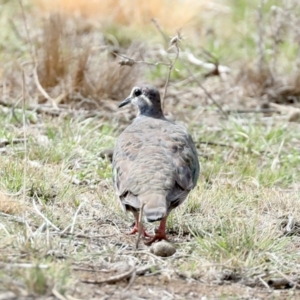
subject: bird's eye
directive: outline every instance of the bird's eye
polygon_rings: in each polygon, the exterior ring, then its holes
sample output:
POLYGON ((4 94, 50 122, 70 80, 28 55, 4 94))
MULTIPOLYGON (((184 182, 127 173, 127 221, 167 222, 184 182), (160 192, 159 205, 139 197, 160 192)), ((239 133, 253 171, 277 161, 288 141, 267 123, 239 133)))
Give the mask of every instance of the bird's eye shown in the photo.
POLYGON ((141 95, 142 93, 140 89, 135 89, 133 93, 135 97, 137 97, 141 95))

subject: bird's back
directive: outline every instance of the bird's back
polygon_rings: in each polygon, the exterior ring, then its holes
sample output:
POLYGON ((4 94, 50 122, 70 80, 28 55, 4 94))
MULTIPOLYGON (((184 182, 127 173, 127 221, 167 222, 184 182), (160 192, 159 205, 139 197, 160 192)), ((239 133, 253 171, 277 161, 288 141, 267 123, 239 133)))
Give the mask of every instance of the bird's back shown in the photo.
MULTIPOLYGON (((190 191, 196 184, 199 173, 199 165, 196 148, 191 137, 183 126, 174 123, 169 121, 164 118, 156 118, 140 116, 129 126, 124 131, 119 137, 115 149, 113 159, 113 177, 115 188, 124 208, 131 210, 138 210, 143 202, 150 212, 152 206, 152 208, 165 206, 167 212, 180 204, 186 197, 190 191)), ((157 219, 160 219, 159 214, 158 212, 157 219)))

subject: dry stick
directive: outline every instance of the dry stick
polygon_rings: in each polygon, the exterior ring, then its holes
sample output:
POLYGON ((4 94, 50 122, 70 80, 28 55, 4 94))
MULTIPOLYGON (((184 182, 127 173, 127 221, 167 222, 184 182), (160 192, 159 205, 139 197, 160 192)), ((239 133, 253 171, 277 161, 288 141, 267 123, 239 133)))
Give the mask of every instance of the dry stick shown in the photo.
POLYGON ((119 281, 123 280, 132 276, 132 274, 135 270, 135 267, 132 267, 130 270, 123 273, 119 275, 108 277, 110 278, 100 280, 94 279, 80 279, 81 282, 88 283, 96 284, 103 283, 115 283, 119 281))
POLYGON ((284 284, 289 284, 298 288, 300 287, 300 284, 298 282, 299 278, 297 277, 290 279, 287 275, 280 271, 281 270, 276 269, 276 272, 284 278, 280 279, 275 279, 268 282, 270 286, 272 282, 273 284, 273 286, 277 284, 277 286, 286 283, 284 284))
MULTIPOLYGON (((24 149, 24 159, 23 178, 23 201, 25 204, 26 196, 26 186, 27 168, 27 140, 26 123, 25 106, 26 102, 25 89, 25 79, 24 70, 22 70, 22 117, 23 129, 24 149)), ((23 218, 25 221, 25 211, 23 214, 23 218)), ((28 229, 28 226, 25 227, 28 229)), ((28 234, 27 230, 26 231, 28 234)))
POLYGON ((131 275, 129 282, 125 289, 122 291, 124 292, 128 291, 133 284, 136 278, 136 270, 134 270, 131 275))
MULTIPOLYGON (((164 102, 167 91, 167 88, 169 84, 171 73, 175 63, 177 60, 179 56, 180 49, 178 45, 178 44, 180 40, 180 33, 178 33, 171 41, 171 46, 173 46, 173 44, 176 48, 176 55, 174 59, 169 65, 169 70, 166 83, 165 84, 164 91, 162 99, 162 108, 164 111, 164 102)), ((168 39, 162 30, 159 24, 155 18, 151 19, 151 20, 155 26, 162 36, 166 44, 168 43, 168 39)))
POLYGON ((52 289, 52 293, 57 299, 62 300, 69 300, 66 298, 62 295, 54 288, 52 289))
MULTIPOLYGON (((27 44, 29 45, 29 49, 31 54, 34 65, 33 73, 35 82, 38 89, 45 98, 51 102, 53 107, 56 109, 58 108, 55 99, 54 99, 48 95, 48 93, 44 90, 39 81, 37 73, 37 69, 38 65, 35 50, 34 52, 34 48, 29 32, 29 30, 26 17, 24 8, 22 0, 19 0, 20 8, 21 6, 23 20, 26 34, 27 44)), ((57 97, 59 98, 62 96, 61 95, 57 97)))
POLYGON ((265 287, 267 289, 270 291, 270 287, 266 281, 265 281, 259 276, 258 278, 259 280, 265 287))
POLYGON ((37 87, 40 92, 46 99, 52 103, 53 108, 58 109, 58 107, 56 103, 56 100, 51 97, 44 89, 40 83, 37 72, 37 64, 36 62, 33 72, 35 83, 37 87))
POLYGON ((125 65, 129 66, 133 66, 135 64, 143 64, 153 66, 157 66, 162 65, 169 66, 169 63, 158 61, 160 62, 150 62, 143 60, 136 60, 127 56, 123 54, 119 54, 115 52, 113 52, 113 54, 121 58, 122 60, 118 62, 121 66, 125 65))
POLYGON ((56 230, 59 231, 61 230, 49 220, 45 215, 41 213, 36 204, 34 199, 33 197, 32 202, 34 207, 38 215, 42 217, 44 221, 47 221, 45 222, 56 230))
MULTIPOLYGON (((26 186, 27 166, 27 144, 26 127, 25 102, 26 102, 25 93, 25 76, 23 68, 22 70, 22 116, 23 124, 24 144, 24 160, 23 181, 23 200, 25 203, 26 197, 26 186)), ((18 0, 21 7, 25 30, 26 31, 27 39, 30 40, 30 38, 27 24, 26 19, 24 8, 22 0, 18 0)), ((29 46, 29 50, 34 58, 32 44, 30 42, 29 46)), ((24 221, 25 219, 25 215, 23 215, 24 221)))
POLYGON ((160 25, 159 24, 156 19, 152 18, 151 20, 155 26, 156 28, 162 36, 167 46, 168 43, 169 38, 168 40, 168 38, 163 31, 160 25))
MULTIPOLYGON (((176 55, 174 59, 169 65, 169 69, 167 79, 164 88, 163 96, 162 97, 162 101, 161 106, 162 104, 162 109, 164 112, 165 95, 166 97, 167 89, 169 84, 171 73, 174 67, 174 65, 177 60, 179 56, 180 49, 178 45, 180 38, 179 34, 174 38, 176 39, 171 46, 172 47, 174 45, 176 48, 176 55)), ((170 42, 172 43, 172 41, 170 42)))
POLYGON ((280 112, 276 109, 238 109, 234 110, 235 109, 231 110, 226 110, 225 112, 228 114, 232 114, 232 113, 236 114, 240 114, 255 113, 278 113, 280 112))
MULTIPOLYGON (((217 107, 224 116, 224 117, 228 118, 228 114, 223 110, 221 106, 212 96, 204 87, 198 79, 191 71, 185 63, 179 56, 178 58, 180 61, 184 66, 188 72, 190 76, 190 78, 192 78, 194 82, 196 82, 200 88, 204 91, 206 95, 217 107)), ((152 21, 159 32, 162 36, 165 41, 167 41, 167 37, 166 36, 163 32, 160 26, 157 21, 158 20, 152 19, 152 21)))
POLYGON ((263 35, 263 17, 262 10, 263 0, 260 0, 260 3, 258 7, 258 42, 257 47, 258 55, 257 70, 259 73, 261 72, 263 68, 264 58, 264 54, 263 35))
POLYGON ((33 44, 31 40, 27 23, 25 12, 22 0, 19 0, 19 4, 21 8, 22 14, 22 16, 24 24, 26 35, 26 40, 29 48, 30 54, 31 52, 32 59, 36 65, 36 56, 34 50, 33 44))
POLYGON ((86 202, 81 202, 74 216, 72 224, 70 231, 70 234, 73 234, 76 221, 77 217, 78 214, 80 210, 85 203, 86 202))
POLYGON ((216 105, 219 110, 223 115, 226 118, 228 118, 228 114, 222 108, 222 107, 213 97, 201 83, 198 78, 194 75, 190 69, 183 60, 179 57, 180 62, 184 65, 185 68, 188 72, 190 76, 198 85, 204 92, 209 99, 216 105))
POLYGON ((143 212, 145 204, 144 202, 141 207, 140 212, 138 223, 138 235, 136 241, 136 251, 138 248, 140 239, 142 231, 143 225, 142 220, 143 212))

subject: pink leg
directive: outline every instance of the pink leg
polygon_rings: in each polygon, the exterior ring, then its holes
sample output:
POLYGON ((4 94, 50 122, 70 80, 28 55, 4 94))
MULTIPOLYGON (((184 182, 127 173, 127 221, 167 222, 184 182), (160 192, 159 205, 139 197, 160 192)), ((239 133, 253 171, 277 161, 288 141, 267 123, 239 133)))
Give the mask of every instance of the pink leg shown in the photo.
MULTIPOLYGON (((136 221, 134 226, 131 232, 128 233, 128 235, 132 235, 136 233, 138 233, 139 224, 138 222, 139 216, 137 216, 139 215, 135 216, 136 221)), ((143 227, 142 230, 142 234, 143 236, 152 238, 153 236, 147 233, 143 227)))
POLYGON ((158 229, 157 229, 154 237, 145 243, 147 245, 151 245, 154 241, 159 240, 166 240, 168 241, 165 231, 166 227, 166 225, 167 217, 169 216, 165 216, 161 221, 158 229))

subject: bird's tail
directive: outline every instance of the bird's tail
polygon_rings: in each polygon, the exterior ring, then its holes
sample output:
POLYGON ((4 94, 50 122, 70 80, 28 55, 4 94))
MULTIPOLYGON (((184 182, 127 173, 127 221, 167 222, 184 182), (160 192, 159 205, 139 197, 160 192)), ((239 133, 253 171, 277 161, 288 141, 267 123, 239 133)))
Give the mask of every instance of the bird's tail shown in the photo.
POLYGON ((144 214, 148 222, 152 222, 161 220, 161 219, 167 215, 167 204, 166 197, 165 195, 157 194, 144 194, 138 196, 140 201, 141 207, 144 203, 144 214))

